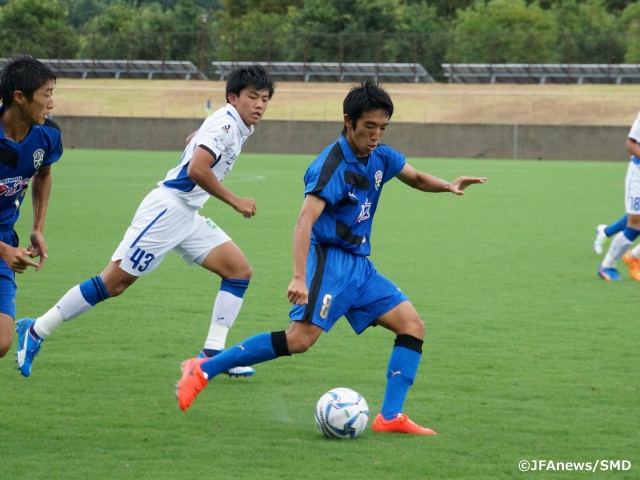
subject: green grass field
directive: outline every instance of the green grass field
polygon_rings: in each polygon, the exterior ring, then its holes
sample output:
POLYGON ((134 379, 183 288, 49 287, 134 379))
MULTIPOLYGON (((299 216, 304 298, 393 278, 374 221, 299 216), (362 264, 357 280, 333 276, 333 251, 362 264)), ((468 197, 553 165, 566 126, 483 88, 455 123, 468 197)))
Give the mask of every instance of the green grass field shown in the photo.
MULTIPOLYGON (((179 410, 173 393, 181 360, 195 355, 204 341, 220 279, 198 267, 188 267, 172 253, 159 268, 121 296, 62 326, 45 342, 28 379, 19 376, 11 354, 0 361, 0 479, 363 479, 638 478, 640 323, 635 304, 640 297, 640 285, 628 279, 620 283, 602 282, 595 274, 600 259, 590 250, 595 224, 615 221, 623 211, 624 163, 410 159, 414 166, 449 180, 461 174, 488 176, 487 184, 470 188, 465 196, 422 194, 392 180, 380 202, 372 240, 375 265, 409 295, 426 324, 425 355, 404 409, 414 420, 439 432, 434 438, 375 434, 369 429, 355 441, 327 441, 315 427, 313 415, 317 399, 330 388, 344 386, 358 390, 367 400, 373 417, 381 409, 385 371, 394 336, 381 328, 370 329, 357 338, 343 320, 307 354, 258 365, 254 379, 216 378, 186 413, 179 410), (586 472, 519 472, 518 462, 543 459, 561 462, 631 461, 631 470, 586 472)), ((19 276, 18 316, 38 316, 51 307, 70 287, 102 272, 141 200, 179 159, 179 153, 69 150, 54 168, 54 187, 45 231, 51 254, 43 270, 19 276)), ((224 184, 238 194, 257 199, 259 214, 249 221, 214 199, 202 211, 216 221, 243 250, 254 268, 254 277, 229 342, 263 331, 282 330, 288 326, 286 291, 292 271, 291 248, 293 228, 302 199, 302 176, 311 156, 243 155, 224 184)), ((32 214, 26 200, 18 230, 26 247, 32 214)))

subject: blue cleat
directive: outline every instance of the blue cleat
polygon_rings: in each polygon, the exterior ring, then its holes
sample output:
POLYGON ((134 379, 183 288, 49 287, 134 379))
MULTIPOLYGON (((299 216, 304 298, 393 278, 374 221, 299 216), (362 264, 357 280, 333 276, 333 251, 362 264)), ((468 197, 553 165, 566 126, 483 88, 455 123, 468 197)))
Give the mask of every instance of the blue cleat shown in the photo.
POLYGON ((35 323, 35 319, 24 318, 18 321, 16 331, 18 334, 18 349, 16 353, 16 361, 18 364, 18 369, 23 376, 30 377, 32 363, 34 359, 39 353, 43 340, 37 337, 32 333, 31 328, 35 323))
POLYGON ((619 272, 616 268, 603 268, 601 264, 598 269, 598 276, 603 279, 607 281, 621 281, 623 280, 619 272))
MULTIPOLYGON (((241 377, 250 377, 255 374, 255 370, 251 367, 238 366, 240 367, 233 367, 222 373, 236 378, 241 377)), ((201 351, 198 356, 198 358, 207 360, 213 358, 206 355, 204 351, 201 351)))

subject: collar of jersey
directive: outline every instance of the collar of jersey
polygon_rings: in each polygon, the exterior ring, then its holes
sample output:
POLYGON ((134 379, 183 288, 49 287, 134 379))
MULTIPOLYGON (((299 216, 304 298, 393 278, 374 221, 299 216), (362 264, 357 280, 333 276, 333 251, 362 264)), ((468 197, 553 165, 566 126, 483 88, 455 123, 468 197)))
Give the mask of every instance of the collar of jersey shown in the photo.
POLYGON ((241 118, 234 106, 228 103, 226 109, 227 107, 227 115, 233 118, 238 126, 243 136, 247 136, 253 133, 253 126, 247 127, 241 118))
POLYGON ((358 161, 349 144, 345 136, 341 135, 339 139, 339 143, 346 160, 349 163, 356 164, 362 166, 362 164, 358 161))

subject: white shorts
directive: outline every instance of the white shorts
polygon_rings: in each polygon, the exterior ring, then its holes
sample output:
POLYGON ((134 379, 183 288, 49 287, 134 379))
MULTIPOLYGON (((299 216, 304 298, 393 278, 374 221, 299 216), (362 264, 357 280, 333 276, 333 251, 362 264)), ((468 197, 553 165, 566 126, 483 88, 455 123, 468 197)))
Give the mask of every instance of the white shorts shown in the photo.
POLYGON ((629 164, 625 181, 625 205, 627 214, 640 215, 640 164, 636 164, 632 160, 629 164))
POLYGON ((141 203, 122 241, 112 256, 112 261, 122 260, 119 268, 136 277, 149 273, 157 267, 170 250, 175 250, 189 265, 200 264, 212 249, 232 239, 211 220, 198 214, 198 210, 188 206, 181 200, 165 188, 160 187, 149 193, 141 203))

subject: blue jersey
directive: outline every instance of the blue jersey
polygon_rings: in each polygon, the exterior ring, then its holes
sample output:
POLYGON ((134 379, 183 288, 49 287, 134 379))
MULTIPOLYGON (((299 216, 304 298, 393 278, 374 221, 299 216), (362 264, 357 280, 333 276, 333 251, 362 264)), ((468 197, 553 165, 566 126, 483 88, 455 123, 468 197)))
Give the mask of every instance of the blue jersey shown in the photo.
MULTIPOLYGON (((62 154, 61 134, 58 126, 53 120, 47 119, 44 125, 33 125, 28 134, 20 143, 7 139, 0 125, 0 229, 5 230, 13 227, 19 217, 19 209, 27 189, 29 180, 35 175, 39 168, 50 165, 58 160, 62 154)), ((4 112, 4 108, 0 106, 0 117, 4 112)))
POLYGON ((403 168, 406 162, 405 156, 388 146, 380 144, 371 152, 367 160, 362 163, 356 158, 343 134, 339 140, 325 149, 308 168, 305 175, 305 194, 314 194, 326 202, 325 208, 313 227, 311 243, 316 244, 328 244, 336 246, 356 255, 368 256, 371 250, 370 241, 372 223, 383 185, 398 174, 403 168))

